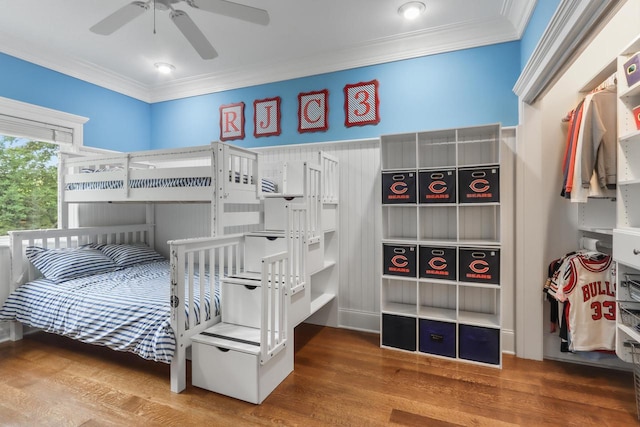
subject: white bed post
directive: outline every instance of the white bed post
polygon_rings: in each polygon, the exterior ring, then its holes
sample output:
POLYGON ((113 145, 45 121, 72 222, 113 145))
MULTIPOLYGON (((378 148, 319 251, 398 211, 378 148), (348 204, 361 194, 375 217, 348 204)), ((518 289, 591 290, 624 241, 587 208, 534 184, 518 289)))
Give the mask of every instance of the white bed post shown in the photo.
POLYGON ((151 226, 152 228, 151 232, 148 232, 146 238, 146 242, 150 247, 155 249, 155 204, 151 203, 145 203, 145 222, 147 226, 151 226))
MULTIPOLYGON (((22 279, 23 270, 22 247, 22 238, 14 238, 13 232, 9 232, 11 253, 10 285, 10 290, 13 291, 19 286, 22 279)), ((10 339, 13 341, 17 341, 23 339, 23 327, 21 323, 17 321, 10 321, 10 339)))
POLYGON ((184 245, 176 246, 170 245, 171 261, 171 325, 175 334, 175 349, 171 364, 170 384, 172 392, 179 393, 186 388, 186 347, 184 342, 184 338, 179 331, 184 331, 185 317, 185 310, 184 297, 185 293, 184 284, 185 269, 184 252, 184 245))
POLYGON ((224 233, 224 227, 222 220, 224 209, 225 188, 226 182, 224 175, 224 171, 226 170, 227 155, 224 144, 215 141, 214 145, 212 163, 212 167, 216 168, 213 175, 215 178, 215 185, 213 186, 214 194, 213 193, 214 201, 211 208, 211 236, 222 236, 224 233))

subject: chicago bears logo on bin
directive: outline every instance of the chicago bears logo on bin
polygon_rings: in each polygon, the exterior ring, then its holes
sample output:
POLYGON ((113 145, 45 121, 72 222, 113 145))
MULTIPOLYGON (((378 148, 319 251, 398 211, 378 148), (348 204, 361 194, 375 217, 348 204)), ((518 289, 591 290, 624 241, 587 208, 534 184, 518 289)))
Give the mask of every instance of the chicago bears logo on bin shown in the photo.
POLYGON ((406 193, 408 191, 407 184, 404 182, 394 182, 391 186, 390 188, 391 192, 397 195, 401 195, 406 193))
POLYGON ((405 255, 395 255, 391 260, 392 264, 396 267, 399 268, 403 268, 407 266, 408 265, 408 261, 405 255))
POLYGON ((430 183, 428 187, 430 192, 436 194, 440 194, 446 192, 448 189, 446 182, 439 180, 430 183))
POLYGON ((470 189, 475 193, 483 193, 487 192, 490 188, 489 182, 485 179, 481 178, 480 179, 476 179, 471 182, 469 186, 470 189))
POLYGON ((474 272, 478 274, 483 274, 488 272, 489 270, 489 265, 486 261, 482 260, 475 260, 470 263, 469 268, 474 272))
POLYGON ((444 258, 440 257, 433 257, 428 263, 431 268, 435 270, 442 270, 447 268, 447 262, 444 258))

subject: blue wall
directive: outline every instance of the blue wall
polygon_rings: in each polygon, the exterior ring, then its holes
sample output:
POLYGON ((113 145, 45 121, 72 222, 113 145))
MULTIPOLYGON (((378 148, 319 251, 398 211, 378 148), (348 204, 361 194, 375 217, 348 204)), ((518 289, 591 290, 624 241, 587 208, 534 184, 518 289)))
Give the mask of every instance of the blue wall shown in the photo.
POLYGON ((561 0, 538 0, 535 8, 528 23, 527 27, 521 39, 521 69, 523 69, 537 45, 541 37, 558 7, 561 0))
POLYGON ((245 139, 233 142, 239 146, 252 147, 367 138, 373 138, 385 134, 477 125, 498 122, 505 126, 516 125, 518 120, 517 99, 511 90, 520 73, 520 42, 505 43, 371 66, 153 104, 149 104, 118 93, 7 55, 0 54, 0 96, 83 116, 90 119, 85 126, 85 145, 124 151, 130 151, 206 144, 220 138, 219 123, 219 108, 222 104, 245 102, 245 139), (344 85, 373 80, 379 81, 380 123, 376 125, 344 127, 344 85), (327 132, 298 133, 297 102, 298 93, 329 89, 329 128, 327 132), (253 133, 253 100, 281 96, 282 132, 281 136, 254 138, 253 133))
POLYGON ((150 105, 146 103, 118 93, 16 58, 0 53, 0 96, 65 112, 86 117, 90 119, 84 126, 84 145, 123 151, 144 150, 151 148, 150 140, 150 105))
POLYGON ((371 66, 263 85, 158 103, 151 105, 151 139, 153 149, 204 144, 220 139, 219 120, 219 107, 228 103, 245 102, 245 138, 232 143, 245 147, 253 147, 379 137, 384 134, 467 126, 500 122, 503 126, 516 125, 518 121, 517 99, 512 90, 520 72, 520 42, 505 43, 371 66), (378 125, 344 127, 344 85, 373 80, 379 81, 380 115, 381 121, 378 125), (327 132, 298 133, 297 102, 298 93, 329 89, 329 128, 327 132), (282 97, 282 132, 280 136, 254 138, 253 133, 253 100, 274 97, 282 97))

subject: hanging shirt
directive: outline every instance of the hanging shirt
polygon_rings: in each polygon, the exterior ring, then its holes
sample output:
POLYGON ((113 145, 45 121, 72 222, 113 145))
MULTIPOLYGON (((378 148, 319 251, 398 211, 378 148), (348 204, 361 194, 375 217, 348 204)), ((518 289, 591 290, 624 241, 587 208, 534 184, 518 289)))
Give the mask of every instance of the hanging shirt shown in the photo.
POLYGON ((612 263, 610 256, 593 252, 582 252, 568 258, 568 262, 563 263, 563 270, 556 284, 556 297, 560 300, 566 300, 569 304, 566 321, 571 334, 570 351, 615 350, 616 318, 615 283, 612 279, 611 271, 612 263))
POLYGON ((593 170, 597 173, 599 186, 603 188, 614 188, 616 184, 617 174, 617 95, 615 86, 611 86, 598 92, 593 93, 588 114, 584 114, 584 130, 581 136, 583 140, 583 148, 581 158, 581 178, 583 188, 589 188, 593 170))

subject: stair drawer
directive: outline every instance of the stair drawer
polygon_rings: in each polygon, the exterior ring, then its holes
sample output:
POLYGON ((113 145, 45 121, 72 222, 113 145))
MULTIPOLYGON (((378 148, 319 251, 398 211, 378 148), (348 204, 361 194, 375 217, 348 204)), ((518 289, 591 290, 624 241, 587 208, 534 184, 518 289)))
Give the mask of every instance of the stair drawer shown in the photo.
POLYGON ((631 230, 619 229, 614 229, 613 234, 613 256, 614 260, 634 268, 640 269, 640 233, 631 230))
POLYGON ((256 280, 255 285, 248 285, 236 283, 222 282, 222 322, 251 327, 256 328, 260 328, 261 304, 261 282, 256 280))
POLYGON ((286 206, 290 204, 298 204, 303 202, 303 197, 265 197, 264 202, 264 226, 265 230, 284 231, 286 228, 286 221, 287 217, 286 212, 286 206))
POLYGON ((273 234, 269 235, 266 234, 262 235, 246 235, 245 256, 245 270, 252 272, 261 272, 261 261, 263 257, 286 251, 286 240, 283 235, 273 234))
POLYGON ((200 342, 194 340, 192 346, 192 384, 197 387, 253 403, 259 403, 258 371, 259 367, 258 355, 220 347, 200 342))

